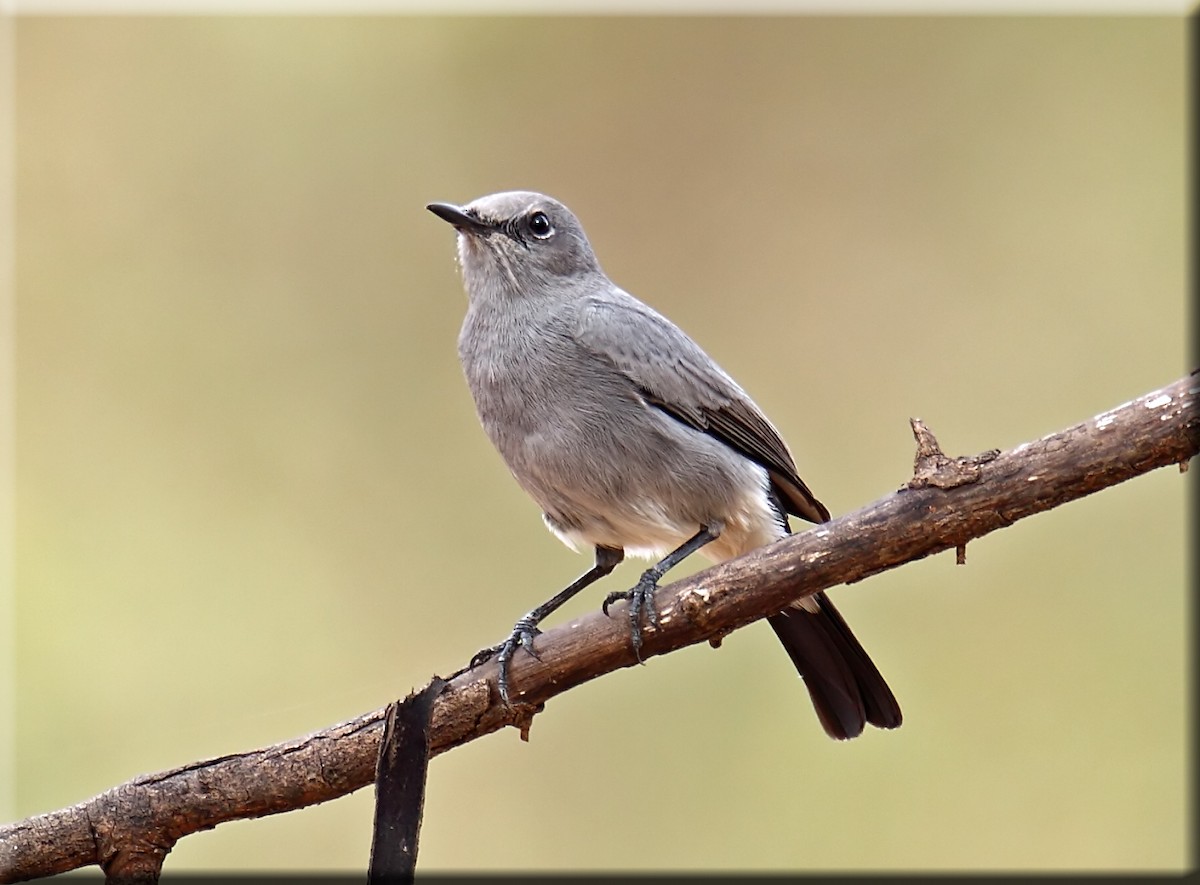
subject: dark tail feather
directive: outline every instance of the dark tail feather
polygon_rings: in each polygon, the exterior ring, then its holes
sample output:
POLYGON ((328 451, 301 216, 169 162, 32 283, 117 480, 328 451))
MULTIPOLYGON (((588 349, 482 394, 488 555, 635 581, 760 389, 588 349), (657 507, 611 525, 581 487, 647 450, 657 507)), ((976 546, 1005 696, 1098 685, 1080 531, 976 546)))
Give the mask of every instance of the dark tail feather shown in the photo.
POLYGON ((804 681, 822 725, 827 733, 835 739, 847 739, 859 736, 867 723, 883 728, 895 728, 901 724, 902 715, 897 702, 882 676, 824 593, 812 597, 820 608, 815 614, 796 605, 768 619, 804 681))

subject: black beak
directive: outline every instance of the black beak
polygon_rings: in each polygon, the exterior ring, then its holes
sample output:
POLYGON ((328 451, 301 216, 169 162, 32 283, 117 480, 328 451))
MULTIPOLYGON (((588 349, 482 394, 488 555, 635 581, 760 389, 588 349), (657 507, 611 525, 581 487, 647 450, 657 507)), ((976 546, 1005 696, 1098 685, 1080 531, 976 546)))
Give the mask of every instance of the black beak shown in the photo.
POLYGON ((454 226, 457 230, 469 232, 471 231, 480 232, 491 230, 493 226, 465 212, 456 205, 445 203, 430 203, 426 208, 440 218, 454 226))

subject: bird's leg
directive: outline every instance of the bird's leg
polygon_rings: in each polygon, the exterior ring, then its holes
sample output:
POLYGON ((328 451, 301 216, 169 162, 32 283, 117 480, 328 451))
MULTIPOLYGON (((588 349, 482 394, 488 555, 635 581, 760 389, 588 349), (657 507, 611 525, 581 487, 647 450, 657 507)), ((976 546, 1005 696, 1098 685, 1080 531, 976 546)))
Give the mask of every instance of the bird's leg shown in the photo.
POLYGON ((603 612, 607 615, 609 605, 621 600, 628 600, 632 645, 639 663, 643 663, 641 655, 642 640, 641 615, 645 610, 651 625, 657 627, 658 615, 654 602, 654 595, 659 581, 664 574, 691 554, 720 536, 723 526, 719 521, 704 526, 694 535, 643 573, 636 586, 629 590, 610 593, 602 605, 603 612))
POLYGON ((563 590, 516 621, 510 636, 499 645, 482 650, 472 657, 469 667, 474 668, 498 652, 498 687, 500 696, 505 705, 509 705, 508 682, 510 663, 517 649, 523 646, 530 655, 540 660, 533 646, 535 637, 542 632, 537 628, 541 621, 586 587, 608 574, 622 561, 624 554, 622 549, 597 546, 595 550, 595 565, 563 590))

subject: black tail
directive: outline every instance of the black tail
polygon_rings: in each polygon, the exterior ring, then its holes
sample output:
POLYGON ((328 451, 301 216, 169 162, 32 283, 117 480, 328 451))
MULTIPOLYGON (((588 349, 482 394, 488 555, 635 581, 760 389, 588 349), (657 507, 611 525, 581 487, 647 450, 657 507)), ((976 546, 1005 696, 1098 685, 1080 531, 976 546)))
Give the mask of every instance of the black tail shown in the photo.
POLYGON ((886 682, 840 615, 823 592, 810 598, 818 604, 818 612, 812 612, 795 605, 768 619, 804 681, 822 725, 827 733, 835 739, 847 739, 859 736, 867 723, 883 728, 897 728, 902 722, 901 710, 886 682))

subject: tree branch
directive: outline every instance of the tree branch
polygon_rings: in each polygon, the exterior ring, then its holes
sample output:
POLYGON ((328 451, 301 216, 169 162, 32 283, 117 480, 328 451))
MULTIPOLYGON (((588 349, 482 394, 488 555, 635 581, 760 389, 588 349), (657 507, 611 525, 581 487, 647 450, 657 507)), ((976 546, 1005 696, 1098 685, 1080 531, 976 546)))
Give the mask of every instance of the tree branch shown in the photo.
MULTIPOLYGON (((643 656, 662 654, 706 640, 715 644, 730 631, 776 612, 795 599, 952 548, 962 560, 968 542, 1019 520, 1172 463, 1184 470, 1200 449, 1200 376, 1195 373, 1068 429, 1001 453, 994 451, 973 457, 948 458, 921 421, 912 421, 918 447, 913 479, 896 492, 857 511, 660 589, 658 628, 647 628, 643 656)), ((0 827, 0 882, 15 882, 99 863, 111 880, 156 881, 163 859, 179 838, 227 821, 285 812, 342 796, 372 782, 386 709, 380 709, 299 739, 257 750, 214 758, 134 779, 75 806, 0 827)), ((596 611, 538 637, 539 661, 519 653, 512 667, 513 708, 504 707, 495 695, 495 662, 454 674, 434 705, 430 747, 435 755, 511 724, 526 737, 533 716, 547 700, 597 676, 635 663, 623 609, 613 618, 596 611)))

